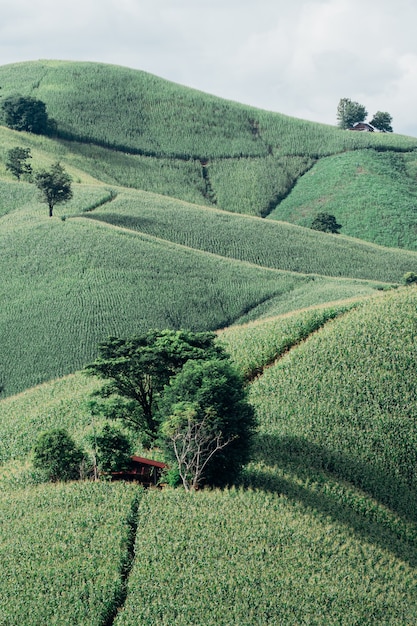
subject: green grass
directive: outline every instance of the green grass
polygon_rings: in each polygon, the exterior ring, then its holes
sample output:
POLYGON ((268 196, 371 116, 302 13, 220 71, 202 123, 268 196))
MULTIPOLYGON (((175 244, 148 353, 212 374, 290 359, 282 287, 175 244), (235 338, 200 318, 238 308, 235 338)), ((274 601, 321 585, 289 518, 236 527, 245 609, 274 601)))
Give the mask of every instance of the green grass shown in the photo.
POLYGON ((140 502, 141 528, 137 535, 135 548, 137 556, 129 581, 127 601, 123 610, 116 619, 115 626, 132 626, 139 623, 182 626, 194 624, 217 625, 237 624, 244 626, 283 624, 357 625, 413 623, 417 617, 416 587, 417 577, 415 569, 390 552, 390 546, 381 547, 352 532, 348 525, 334 520, 316 508, 321 499, 319 494, 311 507, 279 493, 260 491, 227 490, 199 492, 191 496, 182 491, 151 492, 140 502))
POLYGON ((407 167, 409 156, 390 152, 379 152, 372 150, 363 150, 320 159, 313 168, 300 179, 291 193, 268 217, 283 220, 309 227, 316 214, 323 211, 332 214, 342 226, 342 233, 350 236, 357 237, 386 246, 416 250, 417 230, 415 219, 417 203, 417 192, 415 186, 415 177, 407 167))
POLYGON ((341 236, 327 234, 275 221, 237 215, 147 193, 120 190, 115 200, 87 214, 87 217, 151 235, 194 248, 267 267, 301 273, 389 282, 401 282, 404 273, 417 269, 417 256, 414 252, 389 249, 341 236))
POLYGON ((129 531, 128 519, 138 488, 130 485, 86 482, 82 484, 46 485, 31 489, 0 493, 0 525, 2 529, 0 549, 0 623, 7 626, 71 625, 102 626, 116 610, 123 592, 122 572, 128 559, 129 531))
POLYGON ((295 462, 307 468, 323 468, 356 485, 403 515, 416 521, 415 509, 417 449, 415 363, 417 317, 416 312, 417 292, 414 287, 371 299, 325 327, 264 372, 251 386, 251 397, 261 422, 257 457, 268 464, 284 466, 295 462))
POLYGON ((182 247, 151 237, 83 219, 49 219, 43 206, 39 206, 34 210, 19 213, 19 219, 15 216, 5 216, 0 225, 0 242, 10 253, 0 258, 0 272, 8 280, 1 283, 0 294, 3 304, 0 314, 0 331, 3 338, 0 356, 0 374, 8 394, 13 394, 35 384, 76 371, 96 356, 98 343, 110 335, 126 336, 144 331, 151 327, 184 327, 196 330, 214 329, 228 325, 261 303, 278 296, 282 298, 300 285, 310 281, 309 277, 266 269, 182 247))

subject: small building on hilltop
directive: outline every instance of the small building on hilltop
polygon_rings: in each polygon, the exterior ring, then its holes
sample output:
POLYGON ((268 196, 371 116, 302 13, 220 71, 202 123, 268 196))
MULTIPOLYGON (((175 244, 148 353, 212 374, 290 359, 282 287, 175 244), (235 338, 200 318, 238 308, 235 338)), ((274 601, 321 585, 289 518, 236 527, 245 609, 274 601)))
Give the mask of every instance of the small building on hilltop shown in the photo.
POLYGON ((358 123, 348 129, 354 131, 370 132, 374 132, 374 130, 375 130, 373 126, 367 123, 363 122, 360 122, 358 123))
POLYGON ((162 472, 167 466, 165 463, 137 456, 131 456, 131 465, 129 469, 121 472, 112 472, 112 480, 119 480, 134 481, 138 482, 146 487, 152 486, 156 486, 161 478, 162 472))

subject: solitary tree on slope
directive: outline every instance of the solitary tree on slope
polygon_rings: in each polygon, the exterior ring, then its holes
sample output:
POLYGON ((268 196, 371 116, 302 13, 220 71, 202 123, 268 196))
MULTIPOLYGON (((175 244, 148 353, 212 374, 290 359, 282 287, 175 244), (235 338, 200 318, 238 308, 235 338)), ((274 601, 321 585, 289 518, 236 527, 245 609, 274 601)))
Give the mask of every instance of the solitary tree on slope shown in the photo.
POLYGON ((48 204, 49 210, 49 216, 52 217, 54 208, 56 204, 62 203, 71 199, 73 195, 71 184, 71 178, 59 162, 53 164, 49 170, 41 170, 35 174, 35 183, 41 193, 42 200, 48 204))

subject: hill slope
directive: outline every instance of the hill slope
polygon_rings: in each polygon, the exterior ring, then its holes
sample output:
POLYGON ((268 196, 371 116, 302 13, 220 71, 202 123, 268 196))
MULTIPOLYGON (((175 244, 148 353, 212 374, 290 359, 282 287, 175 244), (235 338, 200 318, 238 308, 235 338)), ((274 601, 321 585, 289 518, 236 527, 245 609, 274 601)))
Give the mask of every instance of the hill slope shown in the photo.
POLYGON ((309 172, 300 178, 290 194, 268 217, 283 220, 309 227, 316 213, 323 211, 335 215, 343 227, 342 233, 391 247, 401 247, 415 250, 417 245, 416 207, 417 203, 417 179, 412 165, 416 158, 416 154, 410 153, 402 154, 390 152, 378 152, 374 150, 362 150, 324 158, 317 162, 309 172))
POLYGON ((0 565, 0 622, 11 624, 51 622, 105 626, 137 624, 240 624, 399 625, 417 623, 416 418, 416 288, 397 288, 405 271, 417 271, 416 252, 378 246, 360 239, 378 240, 392 246, 412 247, 416 139, 392 135, 351 133, 221 100, 138 71, 90 63, 44 61, 0 67, 1 96, 17 92, 42 98, 58 125, 57 137, 40 137, 0 127, 0 381, 9 397, 0 398, 0 565), (83 447, 100 423, 91 416, 87 401, 99 383, 76 371, 96 355, 97 343, 108 334, 130 335, 152 327, 219 329, 218 340, 227 345, 236 364, 251 383, 250 397, 260 419, 252 457, 239 488, 188 494, 179 490, 143 491, 121 484, 37 485, 29 457, 34 440, 43 429, 66 428, 83 447), (73 178, 74 198, 50 219, 32 184, 15 181, 5 167, 8 149, 17 145, 31 148, 35 170, 60 160, 73 178), (354 237, 325 235, 306 228, 314 210, 331 210, 354 237), (269 214, 301 225, 260 218, 269 214))
MULTIPOLYGON (((323 308, 323 328, 306 339, 303 331, 321 311, 300 313, 292 326, 293 343, 302 342, 253 383, 251 396, 260 416, 260 432, 255 445, 256 460, 245 469, 245 489, 198 492, 192 495, 170 490, 138 494, 138 528, 134 536, 136 557, 128 568, 127 582, 117 572, 126 544, 118 552, 113 533, 108 533, 102 564, 109 576, 103 595, 94 584, 89 591, 89 623, 103 624, 103 606, 117 617, 115 624, 136 624, 138 620, 161 623, 204 624, 302 623, 357 625, 413 623, 417 617, 417 526, 415 516, 415 476, 406 469, 415 467, 415 446, 408 445, 415 435, 415 345, 417 290, 413 288, 375 297, 328 322, 323 308), (391 390, 397 407, 394 415, 386 390, 391 390), (126 582, 126 599, 115 591, 126 582), (351 393, 354 385, 360 385, 361 393, 351 393), (330 374, 339 376, 333 386, 330 374), (189 593, 196 584, 200 593, 189 593)), ((14 514, 14 524, 5 523, 4 546, 0 550, 5 573, 17 570, 8 557, 19 551, 20 583, 7 574, 0 579, 0 595, 10 598, 3 609, 10 625, 21 623, 21 598, 29 582, 34 623, 51 613, 51 602, 42 602, 42 589, 48 589, 48 598, 61 598, 52 610, 66 623, 72 623, 71 602, 78 602, 77 614, 82 615, 87 584, 79 572, 89 572, 90 559, 82 547, 72 543, 72 559, 66 559, 66 543, 76 532, 86 545, 104 542, 92 523, 92 507, 104 514, 107 501, 119 536, 125 527, 123 518, 132 520, 132 492, 121 485, 105 486, 86 485, 50 488, 27 487, 10 496, 11 483, 1 485, 0 517, 7 522, 14 514), (32 521, 52 540, 39 545, 26 525, 32 521), (35 557, 42 563, 42 585, 36 584, 40 570, 29 566, 35 557), (77 515, 60 519, 59 510, 72 510, 77 501, 77 515), (58 562, 61 570, 63 558, 67 577, 57 576, 58 562), (14 600, 11 588, 22 590, 14 600), (70 597, 65 581, 72 580, 70 597)), ((15 424, 15 436, 34 434, 35 422, 15 419, 19 411, 28 415, 32 399, 40 417, 42 394, 53 423, 62 424, 63 417, 79 442, 85 437, 88 420, 80 416, 80 398, 94 387, 93 381, 84 378, 85 388, 79 386, 75 376, 0 402, 0 407, 11 413, 4 423, 15 424)), ((234 358, 249 348, 262 370, 265 348, 273 351, 278 338, 290 332, 291 316, 234 329, 243 336, 234 358), (263 348, 256 352, 246 342, 262 335, 263 348)), ((12 457, 20 457, 16 447, 12 457)))
POLYGON ((72 151, 89 160, 87 170, 118 183, 176 196, 182 199, 210 203, 224 209, 266 216, 289 193, 300 176, 322 157, 363 148, 407 152, 417 149, 417 139, 389 134, 351 133, 329 126, 308 122, 234 103, 177 85, 137 70, 94 63, 41 61, 0 66, 0 84, 3 96, 18 92, 40 98, 47 104, 48 112, 57 122, 59 140, 70 140, 72 151), (112 149, 112 156, 99 148, 104 146, 112 149), (169 178, 171 189, 166 188, 169 178), (158 174, 162 179, 158 184, 158 174))
POLYGON ((417 290, 411 287, 370 300, 329 324, 266 371, 251 387, 252 400, 256 404, 261 425, 260 459, 271 465, 298 464, 305 467, 323 468, 356 485, 403 515, 416 521, 415 498, 417 487, 415 468, 417 463, 417 426, 415 373, 416 369, 417 290))

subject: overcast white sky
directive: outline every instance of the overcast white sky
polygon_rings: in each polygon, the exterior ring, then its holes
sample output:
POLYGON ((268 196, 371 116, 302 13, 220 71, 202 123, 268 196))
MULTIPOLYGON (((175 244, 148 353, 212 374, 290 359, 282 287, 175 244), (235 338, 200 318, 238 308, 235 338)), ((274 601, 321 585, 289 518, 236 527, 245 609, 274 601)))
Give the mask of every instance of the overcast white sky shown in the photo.
POLYGON ((364 105, 371 116, 377 111, 387 111, 392 115, 394 131, 417 137, 417 0, 0 0, 0 65, 28 60, 51 59, 96 61, 121 65, 147 71, 172 81, 240 102, 302 118, 336 125, 336 108, 341 97, 348 97, 364 105))

